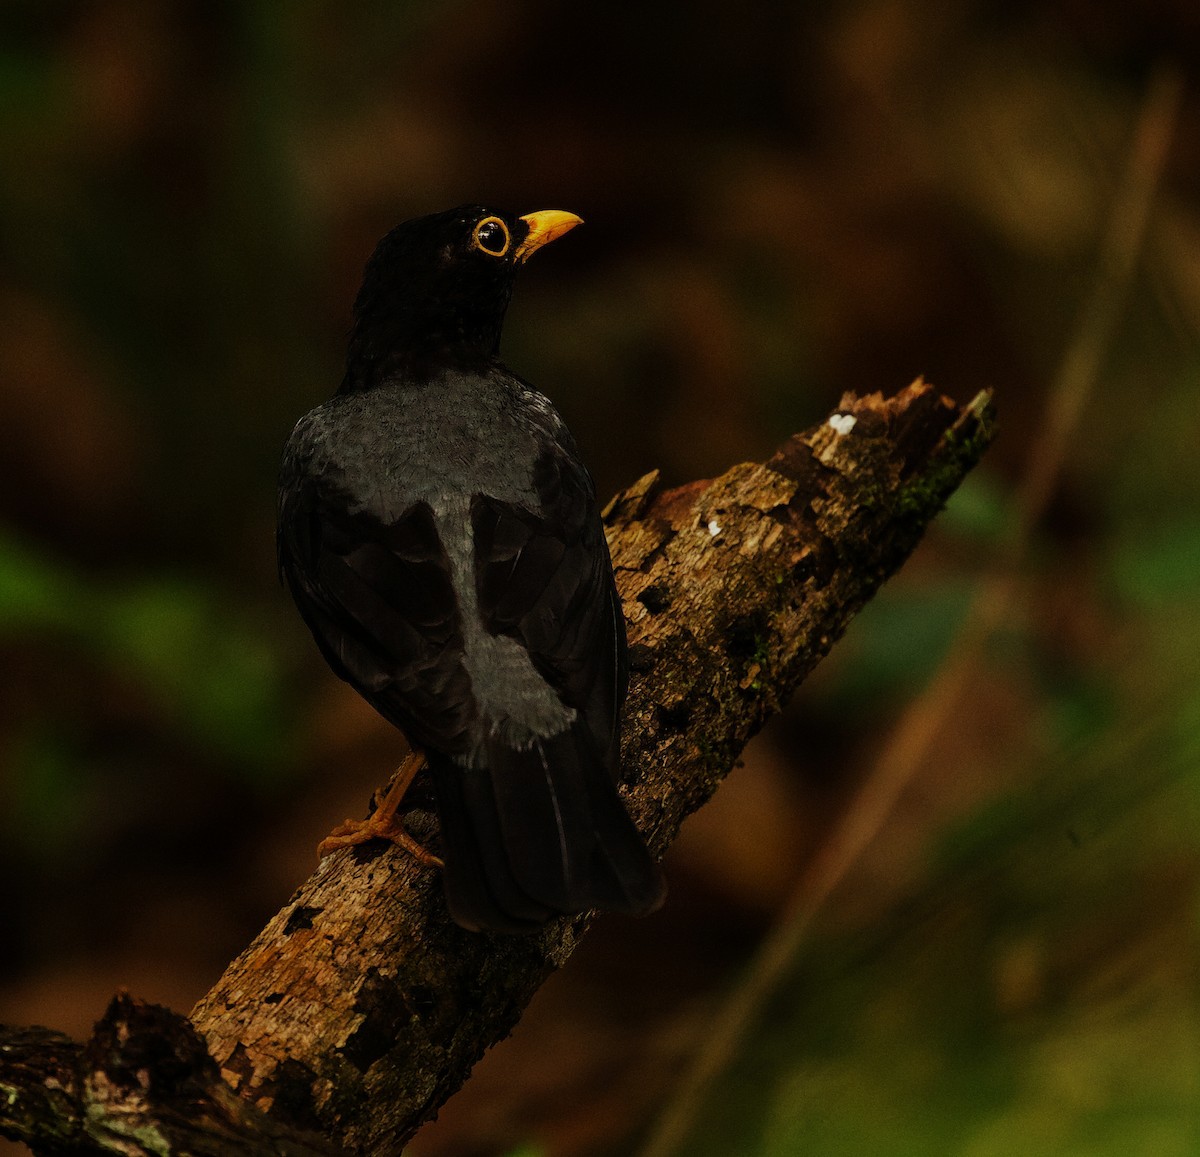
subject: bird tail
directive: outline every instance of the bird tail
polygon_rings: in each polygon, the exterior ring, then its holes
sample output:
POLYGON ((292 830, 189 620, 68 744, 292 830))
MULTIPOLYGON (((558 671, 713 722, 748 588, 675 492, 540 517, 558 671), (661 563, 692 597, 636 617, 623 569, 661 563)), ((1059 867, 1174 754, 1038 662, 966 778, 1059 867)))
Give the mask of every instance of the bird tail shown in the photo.
POLYGON ((497 740, 488 741, 478 766, 464 767, 434 752, 428 752, 444 843, 445 889, 450 912, 457 922, 470 929, 512 932, 533 931, 556 915, 599 909, 642 916, 658 906, 666 893, 661 874, 624 806, 612 778, 583 720, 557 735, 536 740, 529 748, 515 749, 497 740))

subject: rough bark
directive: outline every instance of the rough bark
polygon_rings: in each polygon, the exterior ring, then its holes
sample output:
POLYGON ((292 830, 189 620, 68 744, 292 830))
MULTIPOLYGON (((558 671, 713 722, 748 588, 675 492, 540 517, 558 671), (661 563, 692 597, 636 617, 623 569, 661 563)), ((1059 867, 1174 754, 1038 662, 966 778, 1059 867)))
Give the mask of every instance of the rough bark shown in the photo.
MULTIPOLYGON (((653 473, 613 499, 604 515, 630 632, 632 674, 623 749, 628 805, 656 855, 667 849, 684 818, 708 800, 748 740, 787 698, 879 586, 907 558, 928 523, 986 448, 993 431, 991 403, 985 394, 961 409, 919 381, 891 399, 847 396, 826 422, 787 441, 767 463, 737 466, 719 478, 664 491, 653 473)), ((372 843, 327 857, 191 1014, 227 1082, 273 1120, 372 1155, 394 1154, 462 1083, 483 1051, 507 1035, 548 973, 564 964, 589 923, 586 918, 556 921, 534 936, 468 934, 448 920, 436 873, 393 846, 372 843)), ((409 813, 409 824, 423 839, 432 835, 432 817, 409 813)), ((0 1104, 0 1132, 13 1132, 12 1115, 0 1104)), ((0 1093, 6 1061, 0 1056, 0 1093)))
POLYGON ((346 1150, 275 1121, 229 1088, 193 1026, 178 1013, 117 995, 84 1046, 61 1034, 44 1028, 0 1029, 0 1134, 25 1142, 38 1154, 60 1157, 90 1154, 188 1154, 194 1157, 336 1157, 346 1150))

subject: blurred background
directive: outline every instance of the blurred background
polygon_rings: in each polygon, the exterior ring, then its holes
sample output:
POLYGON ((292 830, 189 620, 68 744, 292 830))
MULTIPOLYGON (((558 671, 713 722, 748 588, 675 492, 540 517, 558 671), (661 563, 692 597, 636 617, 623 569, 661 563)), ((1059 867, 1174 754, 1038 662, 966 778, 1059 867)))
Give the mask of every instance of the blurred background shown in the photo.
MULTIPOLYGON (((467 201, 577 211, 588 223, 526 270, 506 326, 505 360, 556 399, 606 495, 656 466, 672 484, 714 475, 822 419, 845 390, 895 392, 920 373, 959 401, 995 389, 1002 435, 903 572, 887 586, 678 842, 668 861, 671 902, 645 922, 607 918, 410 1150, 417 1157, 602 1157, 635 1152, 712 1019, 835 825, 847 821, 898 720, 920 706, 983 575, 1006 565, 1027 460, 1096 271, 1102 237, 1154 66, 1200 64, 1200 8, 1188 0, 1133 5, 916 0, 570 5, 553 0, 212 2, 3 0, 0 15, 0 1020, 87 1034, 116 986, 186 1011, 315 865, 314 846, 337 820, 359 814, 403 750, 397 737, 326 670, 275 576, 273 478, 293 420, 336 388, 357 278, 377 238, 399 220, 467 201)), ((1200 471, 1200 90, 1188 87, 1136 270, 1001 629, 972 657, 965 693, 876 839, 849 865, 736 1056, 710 1088, 684 1150, 691 1154, 1190 1154, 1200 1150, 1200 471)))

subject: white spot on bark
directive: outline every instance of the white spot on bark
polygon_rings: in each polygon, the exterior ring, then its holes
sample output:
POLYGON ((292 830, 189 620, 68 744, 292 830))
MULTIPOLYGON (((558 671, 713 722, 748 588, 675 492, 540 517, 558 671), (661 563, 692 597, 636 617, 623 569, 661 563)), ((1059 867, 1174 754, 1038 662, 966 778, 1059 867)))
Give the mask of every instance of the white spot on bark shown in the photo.
POLYGON ((856 424, 857 420, 855 416, 848 414, 834 414, 828 418, 828 424, 838 435, 843 436, 848 435, 856 424))
POLYGON ((707 528, 710 535, 714 537, 720 533, 722 528, 715 518, 708 522, 707 528))

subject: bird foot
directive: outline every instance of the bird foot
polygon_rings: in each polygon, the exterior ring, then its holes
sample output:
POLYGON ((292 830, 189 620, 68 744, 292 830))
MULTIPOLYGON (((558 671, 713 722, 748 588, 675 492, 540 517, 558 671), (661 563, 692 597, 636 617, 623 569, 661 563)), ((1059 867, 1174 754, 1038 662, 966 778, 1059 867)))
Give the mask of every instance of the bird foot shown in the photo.
POLYGON ((414 749, 393 776, 386 792, 376 793, 377 807, 365 820, 346 820, 335 828, 318 846, 318 856, 322 857, 342 848, 353 846, 375 839, 386 839, 405 849, 425 866, 443 867, 443 860, 428 851, 408 833, 399 817, 399 808, 404 795, 413 779, 424 763, 424 756, 414 749))
POLYGON ((425 866, 443 867, 443 861, 425 848, 406 830, 396 816, 384 816, 377 820, 377 811, 364 820, 345 820, 331 831, 318 845, 317 852, 320 858, 340 849, 361 844, 373 839, 385 839, 403 848, 425 866))

